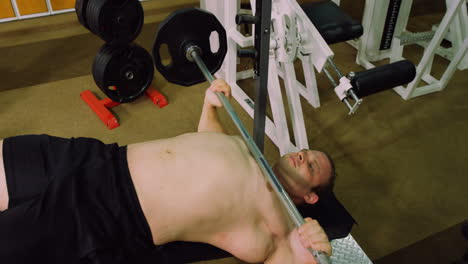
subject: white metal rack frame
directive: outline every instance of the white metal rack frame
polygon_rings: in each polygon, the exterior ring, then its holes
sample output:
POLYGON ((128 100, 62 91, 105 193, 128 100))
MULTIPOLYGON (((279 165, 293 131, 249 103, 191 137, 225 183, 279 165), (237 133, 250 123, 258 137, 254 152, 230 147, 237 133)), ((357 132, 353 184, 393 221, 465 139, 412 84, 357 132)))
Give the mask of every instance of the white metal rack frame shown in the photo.
MULTIPOLYGON (((300 98, 301 94, 314 107, 320 107, 314 68, 320 73, 328 61, 333 57, 333 53, 302 9, 295 0, 272 0, 272 24, 269 61, 269 79, 268 90, 273 119, 266 118, 265 132, 277 147, 282 155, 287 153, 309 148, 300 98), (290 138, 281 90, 280 78, 284 81, 294 138, 294 144, 290 138), (301 60, 305 78, 305 84, 300 83, 296 78, 294 63, 297 59, 301 60), (301 40, 297 36, 302 36, 301 40)), ((201 7, 215 14, 227 31, 228 51, 222 68, 218 71, 217 76, 226 80, 232 88, 232 95, 248 114, 253 118, 254 101, 244 92, 238 84, 239 80, 253 77, 252 71, 245 71, 237 72, 237 65, 238 61, 237 52, 238 48, 253 47, 253 36, 246 37, 239 31, 239 27, 235 22, 235 16, 239 13, 246 12, 246 10, 241 10, 239 1, 201 0, 201 7)), ((255 7, 253 1, 250 6, 255 7)), ((255 12, 255 10, 248 10, 248 12, 255 12)))
POLYGON ((404 100, 443 90, 457 69, 464 70, 468 68, 468 58, 467 54, 468 42, 468 22, 466 0, 446 0, 446 12, 440 23, 433 26, 431 31, 414 33, 407 30, 408 22, 413 0, 366 0, 364 13, 362 21, 364 29, 364 35, 357 41, 349 41, 348 43, 359 50, 355 62, 367 69, 375 67, 373 62, 388 58, 392 62, 403 59, 403 50, 405 45, 417 44, 425 48, 422 58, 417 66, 417 73, 415 79, 405 87, 401 86, 394 89, 404 100), (441 78, 437 79, 431 75, 432 67, 435 55, 441 56, 451 61, 441 78), (388 13, 394 13, 391 23, 394 30, 392 36, 387 39, 389 45, 389 49, 381 49, 381 42, 385 35, 384 28, 389 17, 388 13), (445 39, 451 42, 452 48, 441 48, 441 42, 445 39), (423 80, 428 85, 421 85, 423 80))

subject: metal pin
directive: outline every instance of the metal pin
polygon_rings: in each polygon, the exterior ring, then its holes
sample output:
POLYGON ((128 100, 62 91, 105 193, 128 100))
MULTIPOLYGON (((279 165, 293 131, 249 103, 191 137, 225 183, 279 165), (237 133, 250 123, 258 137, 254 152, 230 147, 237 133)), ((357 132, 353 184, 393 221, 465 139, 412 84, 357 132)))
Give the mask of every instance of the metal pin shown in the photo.
POLYGON ((337 66, 332 60, 333 59, 329 58, 327 60, 328 62, 332 67, 337 74, 340 80, 343 76, 343 75, 337 66))
POLYGON ((362 101, 362 99, 358 98, 354 91, 353 91, 351 88, 348 92, 355 101, 362 101))
POLYGON ((326 68, 323 68, 323 70, 330 81, 334 87, 337 87, 338 86, 336 82, 333 78, 329 72, 326 68))

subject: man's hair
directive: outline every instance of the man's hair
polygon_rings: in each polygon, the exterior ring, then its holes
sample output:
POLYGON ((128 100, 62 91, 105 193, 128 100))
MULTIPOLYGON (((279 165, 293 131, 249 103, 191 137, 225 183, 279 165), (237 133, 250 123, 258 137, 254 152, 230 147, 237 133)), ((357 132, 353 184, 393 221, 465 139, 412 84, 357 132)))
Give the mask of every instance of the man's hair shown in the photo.
POLYGON ((335 169, 335 165, 334 162, 328 153, 324 152, 323 152, 328 159, 330 163, 331 169, 331 174, 329 179, 327 183, 323 184, 322 184, 311 189, 311 192, 315 192, 319 197, 322 196, 327 195, 332 193, 334 188, 336 176, 337 176, 335 169))

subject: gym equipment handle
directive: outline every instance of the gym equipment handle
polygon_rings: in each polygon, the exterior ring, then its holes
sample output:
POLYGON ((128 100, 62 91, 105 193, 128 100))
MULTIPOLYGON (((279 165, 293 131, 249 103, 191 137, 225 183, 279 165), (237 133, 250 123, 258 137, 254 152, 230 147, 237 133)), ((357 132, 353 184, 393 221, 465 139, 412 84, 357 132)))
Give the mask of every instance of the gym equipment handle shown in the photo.
POLYGON ((246 57, 255 59, 259 56, 257 56, 257 51, 254 49, 241 49, 237 51, 237 56, 240 57, 246 57))
MULTIPOLYGON (((287 210, 296 227, 300 227, 304 224, 304 220, 285 190, 275 175, 272 169, 269 165, 264 156, 258 148, 254 141, 247 131, 231 105, 223 93, 217 92, 216 94, 226 110, 241 133, 241 134, 249 149, 269 181, 277 193, 280 199, 287 210)), ((199 47, 193 46, 187 49, 190 53, 191 56, 198 66, 207 80, 212 83, 215 79, 206 66, 198 54, 199 47)), ((309 250, 319 264, 327 264, 331 263, 328 257, 325 253, 309 248, 309 250)))
POLYGON ((251 15, 243 14, 241 15, 236 15, 235 20, 235 21, 237 25, 246 24, 254 24, 258 23, 259 20, 258 17, 251 15))

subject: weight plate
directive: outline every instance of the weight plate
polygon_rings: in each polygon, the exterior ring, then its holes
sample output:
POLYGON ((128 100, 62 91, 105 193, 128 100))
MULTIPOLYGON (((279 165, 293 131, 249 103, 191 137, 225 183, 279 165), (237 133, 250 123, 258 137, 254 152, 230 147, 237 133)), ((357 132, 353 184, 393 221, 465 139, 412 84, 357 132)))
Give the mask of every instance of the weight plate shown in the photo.
POLYGON ((98 35, 99 29, 99 12, 102 8, 102 7, 105 3, 106 0, 91 0, 93 1, 88 1, 88 3, 86 6, 86 20, 89 30, 95 34, 96 35, 98 35))
POLYGON ((188 45, 197 45, 201 50, 201 57, 209 70, 213 75, 222 66, 227 50, 227 45, 226 32, 222 25, 214 15, 204 10, 196 8, 187 8, 176 11, 166 18, 159 26, 155 39, 152 52, 155 65, 159 72, 170 82, 181 85, 188 86, 202 82, 206 80, 196 63, 189 61, 186 56, 186 49, 188 45), (161 55, 161 46, 166 45, 169 53, 171 62, 164 64, 161 55), (212 52, 210 44, 210 35, 216 36, 219 44, 218 51, 212 52))
POLYGON ((86 20, 86 8, 89 0, 76 0, 75 5, 75 9, 77 16, 78 19, 81 24, 88 29, 89 29, 89 27, 86 20))
POLYGON ((126 44, 131 42, 136 39, 140 32, 144 23, 144 15, 141 3, 137 0, 93 0, 88 3, 87 8, 86 17, 88 25, 91 31, 105 41, 114 44, 126 44))
POLYGON ((151 56, 145 49, 135 44, 121 45, 104 44, 99 51, 93 62, 92 71, 95 82, 102 91, 113 101, 121 103, 125 103, 133 101, 143 94, 152 83, 154 76, 154 68, 151 56))

